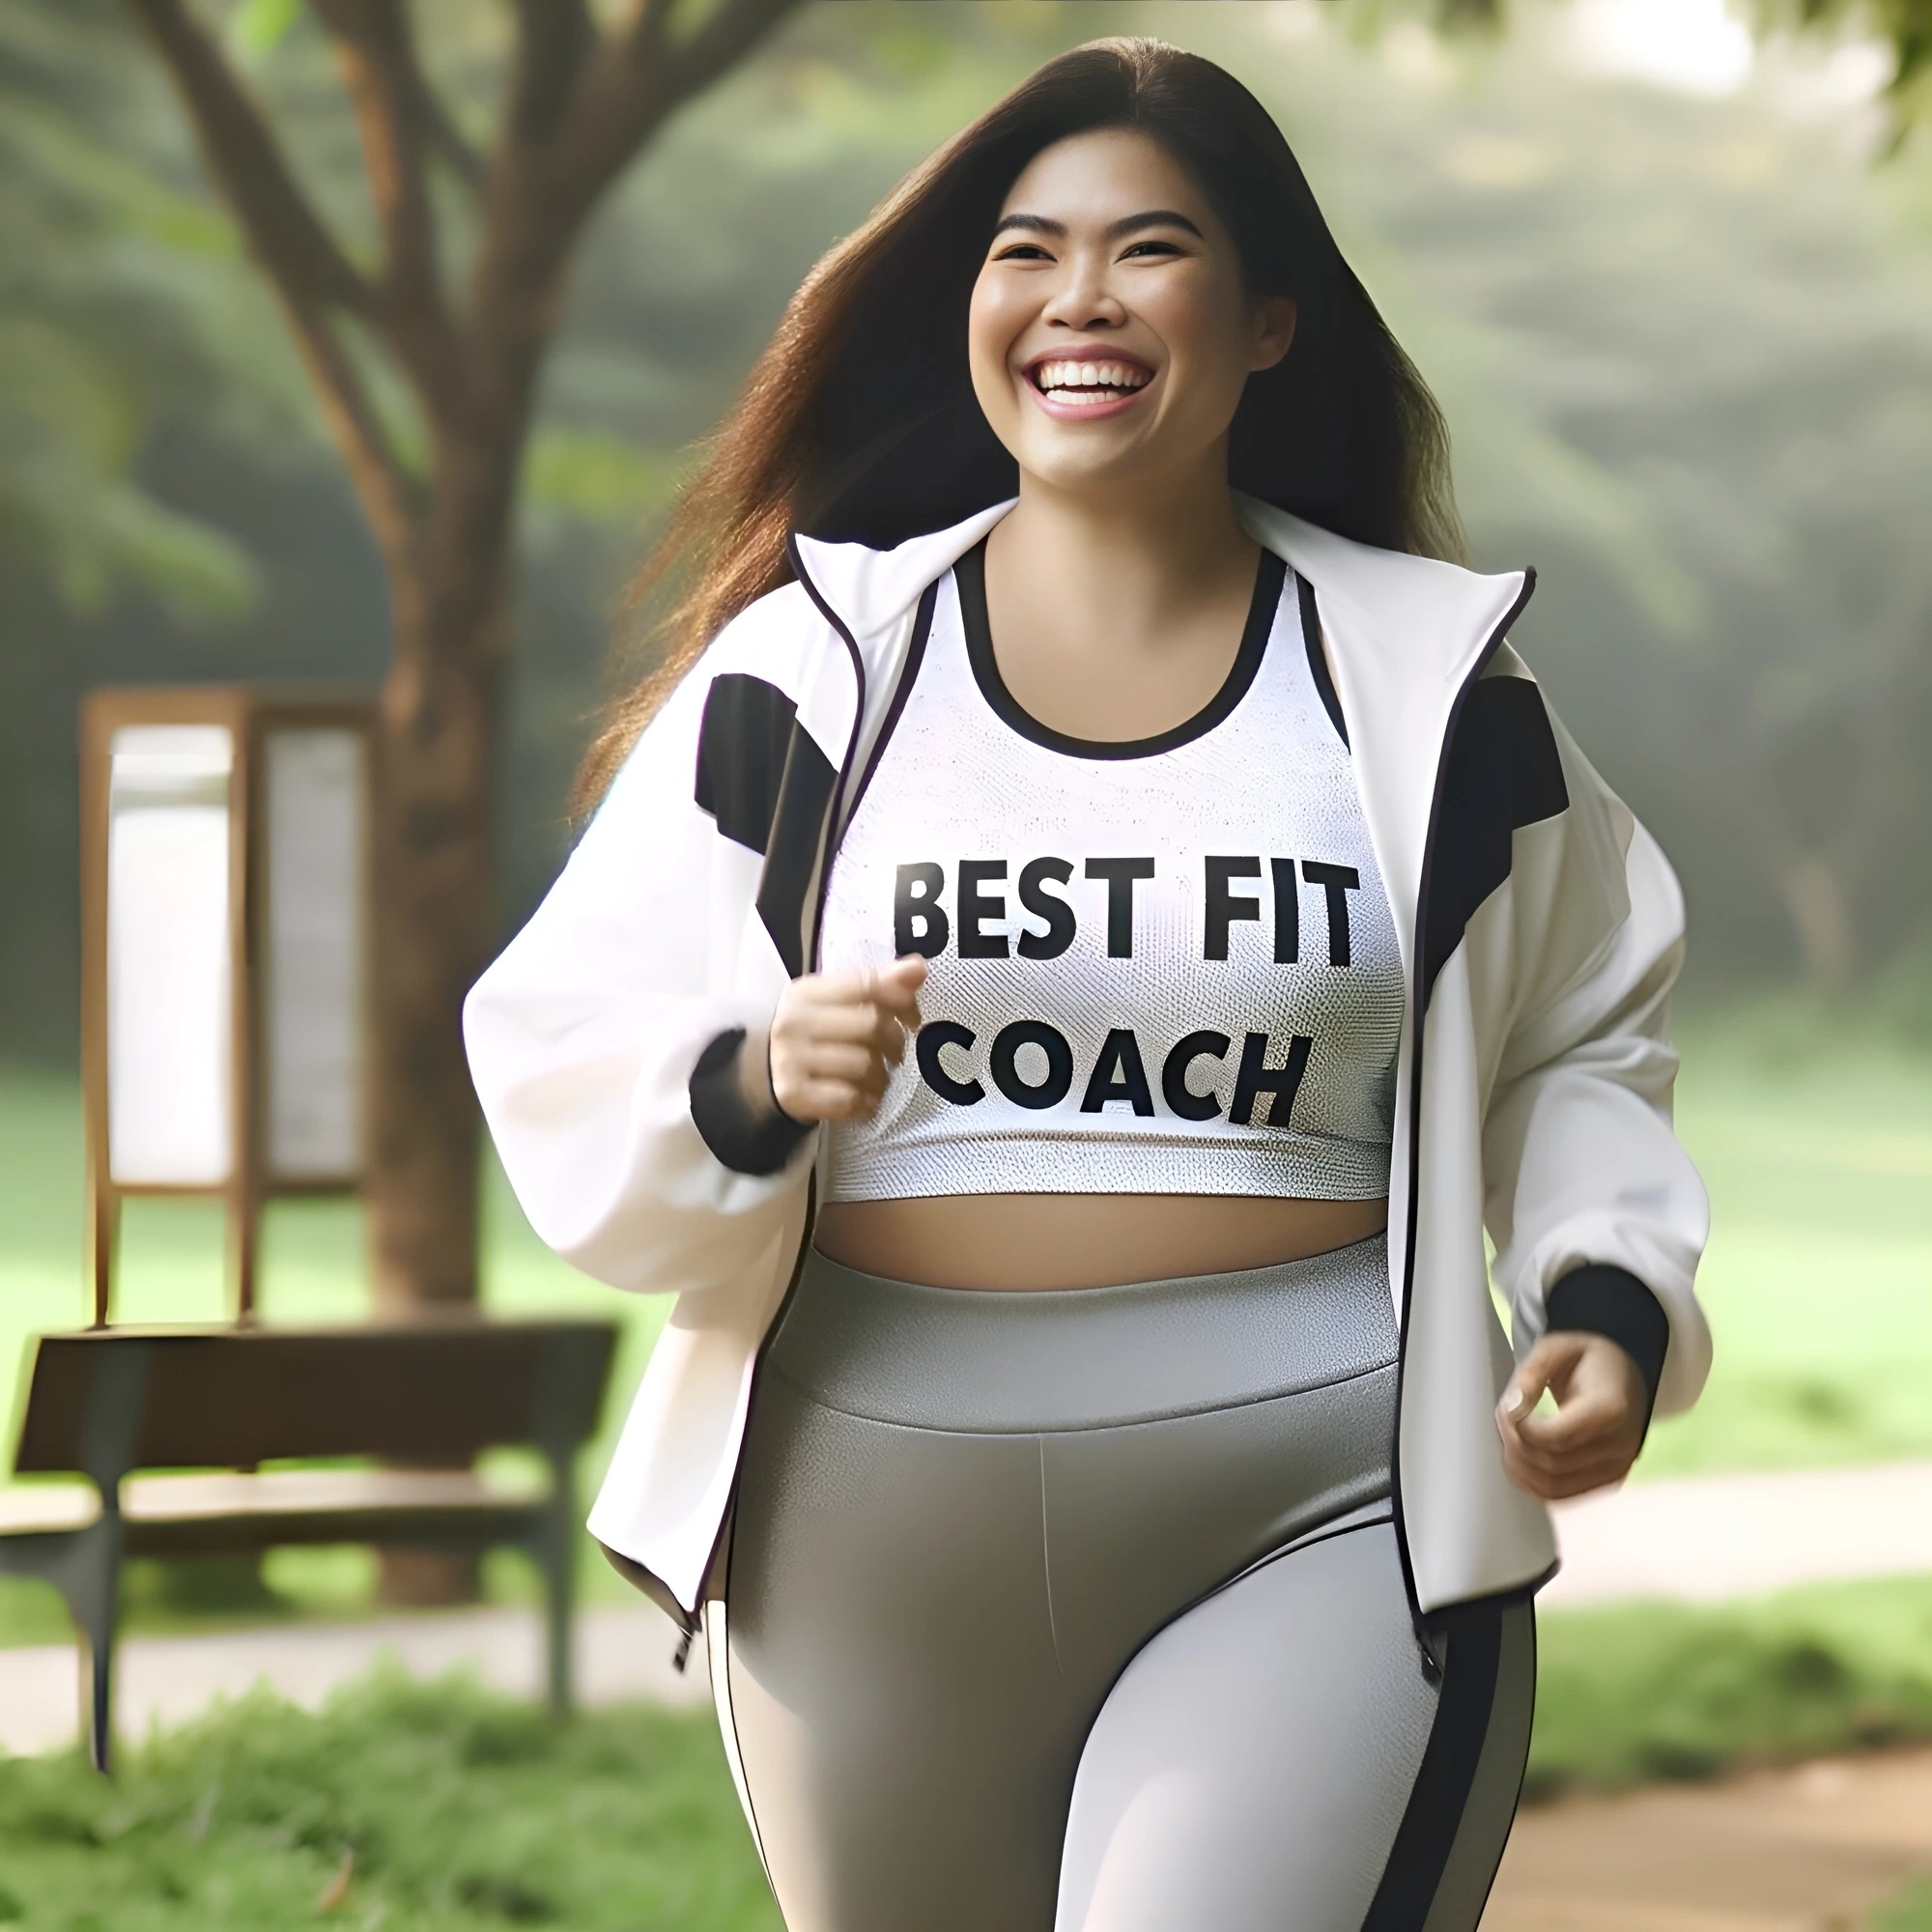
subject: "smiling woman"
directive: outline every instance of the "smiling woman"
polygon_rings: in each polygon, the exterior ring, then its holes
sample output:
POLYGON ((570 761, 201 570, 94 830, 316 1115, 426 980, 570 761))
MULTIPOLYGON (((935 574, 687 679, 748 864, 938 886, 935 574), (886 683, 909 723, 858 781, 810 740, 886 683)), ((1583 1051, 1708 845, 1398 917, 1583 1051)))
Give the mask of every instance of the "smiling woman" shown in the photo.
POLYGON ((467 1023, 479 1094, 532 1225, 579 1264, 623 1287, 680 1291, 591 1521, 623 1569, 707 1645, 745 1807, 792 1932, 1474 1932, 1515 1807, 1534 1694, 1531 1595, 1554 1566, 1546 1499, 1620 1478, 1659 1404, 1694 1398, 1709 1347, 1690 1283, 1706 1217, 1700 1184, 1671 1136, 1662 1010, 1682 944, 1669 867, 1556 726, 1506 635, 1530 581, 1461 570, 1440 418, 1334 243, 1279 129, 1227 72, 1158 43, 1114 40, 1056 59, 916 172, 803 287, 650 568, 689 571, 665 677, 619 707, 586 772, 604 800, 552 896, 471 994, 467 1023), (1492 1312, 1486 1222, 1520 1363, 1492 1312))
POLYGON ((1055 143, 1033 159, 1010 187, 969 302, 968 346, 973 390, 986 420, 1020 470, 1022 503, 989 540, 986 556, 989 618, 1001 675, 1023 710, 1077 738, 1142 739, 1198 712, 1228 678, 1249 607, 1260 549, 1235 517, 1228 485, 1228 436, 1250 377, 1280 364, 1293 335, 1297 306, 1289 295, 1249 293, 1236 242, 1203 188, 1161 142, 1133 128, 1102 128, 1055 143))

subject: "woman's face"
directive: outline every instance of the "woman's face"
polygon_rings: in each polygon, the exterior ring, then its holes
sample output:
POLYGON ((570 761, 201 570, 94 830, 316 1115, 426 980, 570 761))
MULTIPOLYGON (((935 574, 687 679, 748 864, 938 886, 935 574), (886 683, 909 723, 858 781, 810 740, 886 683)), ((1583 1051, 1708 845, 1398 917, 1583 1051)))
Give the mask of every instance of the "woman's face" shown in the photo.
POLYGON ((1131 129, 1105 129, 1070 137, 1042 150, 1015 179, 974 288, 969 314, 969 355, 974 389, 990 425, 1024 471, 1058 489, 1108 488, 1187 471, 1227 434, 1249 373, 1271 366, 1288 352, 1295 307, 1286 297, 1252 297, 1245 291, 1235 242, 1191 177, 1154 139, 1131 129))

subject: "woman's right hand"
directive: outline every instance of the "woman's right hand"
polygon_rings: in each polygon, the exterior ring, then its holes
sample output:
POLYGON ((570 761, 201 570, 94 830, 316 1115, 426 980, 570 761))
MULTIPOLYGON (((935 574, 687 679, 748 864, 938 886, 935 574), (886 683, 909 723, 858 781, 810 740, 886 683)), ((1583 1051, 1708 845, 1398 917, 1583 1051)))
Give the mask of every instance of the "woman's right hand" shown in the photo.
POLYGON ((907 1035, 921 1024, 917 995, 928 973, 924 958, 907 954, 881 971, 858 974, 808 975, 790 982, 779 1003, 769 1033, 768 1061, 771 1096, 785 1115, 800 1122, 870 1118, 882 1098, 891 1068, 902 1061, 907 1035))

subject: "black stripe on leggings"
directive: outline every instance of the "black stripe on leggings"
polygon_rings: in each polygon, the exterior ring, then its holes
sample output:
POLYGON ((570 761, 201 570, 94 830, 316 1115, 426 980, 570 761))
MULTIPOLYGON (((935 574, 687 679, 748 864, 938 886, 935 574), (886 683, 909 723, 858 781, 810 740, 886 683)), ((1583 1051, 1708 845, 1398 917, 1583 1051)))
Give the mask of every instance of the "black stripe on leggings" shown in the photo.
POLYGON ((1422 1763, 1378 1889, 1362 1923, 1363 1932, 1421 1932, 1448 1863, 1477 1772, 1497 1691, 1501 1647, 1501 1609, 1486 1604, 1458 1612, 1447 1621, 1448 1654, 1435 1715, 1422 1763))

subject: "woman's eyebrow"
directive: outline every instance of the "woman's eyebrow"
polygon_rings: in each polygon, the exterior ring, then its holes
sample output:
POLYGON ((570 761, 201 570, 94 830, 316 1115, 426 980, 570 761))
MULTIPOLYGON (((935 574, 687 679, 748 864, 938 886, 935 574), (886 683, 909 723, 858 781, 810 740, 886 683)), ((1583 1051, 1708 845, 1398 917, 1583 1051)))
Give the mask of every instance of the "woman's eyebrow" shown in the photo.
POLYGON ((1065 224, 1043 216, 1021 213, 1003 214, 996 224, 995 237, 1009 230, 1018 230, 1063 238, 1067 231, 1065 224))
POLYGON ((1205 239, 1201 230, 1190 218, 1178 211, 1159 209, 1144 212, 1116 220, 1103 231, 1105 238, 1111 241, 1142 228, 1155 226, 1172 226, 1180 228, 1200 239, 1205 239))
MULTIPOLYGON (((1171 210, 1149 210, 1117 219, 1105 228, 1102 238, 1112 241, 1142 228, 1157 226, 1175 226, 1205 240, 1197 224, 1181 213, 1171 210)), ((1067 234, 1066 224, 1048 217, 1025 213, 1012 213, 1001 216, 996 224, 995 237, 1010 229, 1063 238, 1067 234)))

